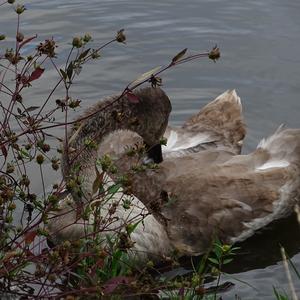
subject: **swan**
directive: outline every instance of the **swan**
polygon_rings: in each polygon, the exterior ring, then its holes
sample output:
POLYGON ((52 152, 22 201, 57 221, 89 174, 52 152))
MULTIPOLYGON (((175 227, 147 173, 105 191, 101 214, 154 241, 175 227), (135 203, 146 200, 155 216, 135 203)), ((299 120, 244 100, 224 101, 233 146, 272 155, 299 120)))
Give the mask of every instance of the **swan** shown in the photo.
MULTIPOLYGON (((226 149, 235 153, 239 153, 245 133, 245 127, 243 120, 241 102, 235 90, 227 90, 203 108, 180 128, 167 126, 164 137, 171 139, 162 150, 164 158, 185 155, 209 148, 217 148, 226 149)), ((146 215, 143 226, 138 226, 131 236, 134 243, 134 251, 130 252, 131 256, 150 257, 155 261, 173 250, 162 224, 153 217, 145 206, 133 196, 129 197, 120 190, 111 198, 110 202, 104 205, 103 210, 107 212, 114 201, 120 202, 129 198, 133 208, 129 213, 118 207, 116 213, 120 220, 113 223, 106 230, 98 229, 106 234, 113 234, 116 228, 120 228, 129 220, 136 222, 140 220, 142 215, 146 215), (158 244, 157 241, 165 241, 158 244)), ((57 244, 66 239, 75 240, 85 235, 90 222, 84 222, 78 215, 78 203, 74 202, 72 195, 66 191, 60 194, 61 201, 56 211, 50 212, 47 227, 51 235, 51 244, 57 244)), ((108 153, 115 159, 121 157, 129 147, 143 142, 143 138, 136 132, 122 128, 112 128, 108 133, 102 135, 101 143, 97 142, 97 153, 93 153, 90 166, 85 165, 85 170, 94 169, 94 160, 108 153)), ((80 148, 81 144, 89 139, 89 134, 96 134, 99 128, 103 127, 103 119, 113 120, 110 126, 114 127, 116 122, 115 117, 111 118, 113 112, 116 117, 117 108, 111 107, 108 116, 102 113, 97 113, 85 126, 75 126, 69 134, 68 140, 69 148, 74 147, 80 148)), ((143 103, 147 101, 155 107, 156 101, 165 102, 163 112, 159 115, 159 108, 154 112, 155 118, 148 110, 146 118, 153 124, 157 117, 161 119, 164 127, 167 121, 170 108, 168 106, 169 100, 161 89, 145 88, 136 93, 143 103)), ((62 161, 62 172, 66 180, 70 173, 70 165, 76 165, 76 161, 84 164, 86 152, 68 165, 65 151, 62 161)), ((114 96, 107 98, 87 111, 86 115, 95 112, 118 97, 114 96)), ((106 189, 113 185, 111 178, 107 175, 104 179, 106 189)), ((124 110, 124 104, 121 108, 128 121, 128 112, 124 110)), ((161 137, 164 130, 156 129, 161 137)), ((75 195, 74 199, 79 198, 75 195)))
MULTIPOLYGON (((131 201, 130 209, 125 209, 122 205, 118 205, 115 210, 116 222, 108 224, 100 234, 112 234, 123 225, 133 222, 137 225, 130 237, 134 244, 128 254, 142 262, 150 258, 160 258, 176 250, 180 254, 197 255, 206 251, 216 235, 225 242, 234 242, 244 240, 275 219, 281 218, 291 212, 299 197, 300 177, 300 130, 280 127, 274 134, 260 143, 255 151, 247 155, 238 155, 227 149, 210 149, 177 157, 167 157, 154 169, 146 168, 139 172, 132 172, 132 166, 137 163, 136 157, 122 157, 114 161, 120 174, 130 177, 130 190, 135 197, 126 196, 120 190, 108 201, 103 204, 104 216, 109 211, 114 202, 126 197, 131 201), (139 222, 143 216, 143 222, 139 222)), ((92 187, 97 175, 95 163, 98 153, 98 147, 104 137, 114 130, 127 129, 137 132, 150 147, 158 142, 166 127, 168 115, 171 109, 169 100, 162 90, 148 88, 137 92, 140 99, 138 104, 132 104, 123 96, 122 106, 119 102, 108 111, 100 111, 73 129, 70 134, 68 144, 70 148, 80 148, 86 139, 92 136, 91 128, 99 125, 99 131, 95 137, 97 145, 77 154, 69 153, 69 160, 63 159, 63 173, 65 178, 79 175, 82 180, 81 190, 72 192, 76 207, 80 202, 89 203, 93 196, 92 187), (127 120, 138 118, 137 121, 120 124, 115 120, 111 120, 112 112, 120 110, 125 113, 127 120), (155 117, 155 124, 150 120, 155 117)), ((56 215, 49 221, 48 228, 52 235, 57 241, 69 238, 82 236, 83 222, 78 221, 75 210, 64 216, 65 211, 70 208, 63 206, 61 217, 56 215)), ((107 171, 106 187, 112 186, 119 175, 107 171)), ((96 106, 96 111, 114 101, 117 97, 111 98, 96 106)), ((235 145, 241 140, 237 139, 235 145)))
MULTIPOLYGON (((172 127, 168 126, 165 132, 164 137, 171 140, 162 148, 163 158, 172 157, 176 157, 210 148, 217 148, 226 149, 235 153, 239 153, 245 133, 245 127, 243 120, 241 103, 240 99, 234 90, 227 90, 200 110, 197 114, 192 117, 180 128, 172 127)), ((66 239, 75 240, 85 235, 88 227, 89 229, 89 222, 85 222, 79 217, 77 212, 78 208, 71 195, 65 191, 59 195, 61 200, 56 211, 50 212, 47 227, 52 236, 49 240, 50 244, 57 244, 66 239)), ((133 234, 131 238, 135 243, 135 250, 130 253, 135 253, 139 250, 138 256, 145 256, 143 253, 146 249, 149 257, 151 255, 154 260, 162 257, 163 254, 169 253, 172 248, 162 225, 151 216, 146 216, 147 223, 144 227, 138 226, 133 234), (157 246, 155 245, 157 240, 166 241, 157 246), (140 237, 147 234, 148 240, 140 237), (153 244, 153 248, 148 246, 153 244)), ((130 146, 140 144, 144 139, 134 131, 117 129, 104 136, 97 150, 97 157, 102 157, 108 153, 115 159, 121 157, 130 146)), ((164 100, 168 102, 166 95, 159 89, 148 89, 143 89, 138 92, 139 97, 143 99, 143 95, 149 100, 149 94, 152 98, 156 96, 158 101, 164 100)), ((148 210, 132 195, 130 200, 135 208, 130 214, 133 220, 142 214, 147 214, 148 210)), ((117 214, 122 216, 123 222, 116 222, 108 228, 105 232, 111 234, 115 228, 122 226, 129 214, 117 208, 117 214)), ((75 137, 81 139, 81 143, 88 138, 86 130, 82 128, 83 133, 79 138, 79 131, 75 129, 71 131, 68 143, 75 144, 72 141, 75 137)), ((110 202, 124 200, 129 197, 124 195, 121 190, 113 196, 110 202)), ((66 179, 70 172, 69 168, 66 164, 67 159, 63 157, 62 161, 63 165, 62 170, 66 179)), ((88 110, 87 114, 99 110, 99 107, 104 106, 105 100, 88 110)), ((91 120, 90 125, 92 133, 97 132, 99 124, 91 120)), ((106 189, 113 184, 110 177, 105 177, 105 187, 106 189)), ((106 98, 106 102, 112 101, 115 97, 106 98)), ((104 210, 109 210, 109 204, 105 204, 104 210)), ((166 116, 161 115, 162 118, 167 118, 167 113, 166 116)), ((115 109, 110 109, 111 113, 115 109)), ((93 118, 98 118, 97 114, 93 118)))

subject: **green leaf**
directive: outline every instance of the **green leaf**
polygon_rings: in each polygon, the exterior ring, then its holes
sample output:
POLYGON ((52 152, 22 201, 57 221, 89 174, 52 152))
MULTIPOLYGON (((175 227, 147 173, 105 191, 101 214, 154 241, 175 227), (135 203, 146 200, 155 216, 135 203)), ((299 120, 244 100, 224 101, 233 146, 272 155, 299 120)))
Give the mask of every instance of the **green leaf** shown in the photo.
POLYGON ((222 246, 221 246, 217 244, 215 244, 215 246, 213 250, 214 253, 217 257, 218 258, 220 259, 221 258, 223 253, 222 246))
POLYGON ((289 300, 288 296, 287 295, 283 295, 277 291, 277 290, 273 285, 273 289, 276 299, 279 300, 289 300))
POLYGON ((95 165, 96 177, 93 183, 92 190, 93 194, 94 194, 101 188, 103 180, 104 174, 104 172, 100 173, 95 165))
POLYGON ((22 148, 19 150, 22 157, 22 158, 26 158, 29 159, 30 157, 30 156, 27 150, 23 148, 22 148))
POLYGON ((121 184, 117 183, 119 184, 114 184, 114 185, 109 187, 107 191, 108 194, 113 194, 113 195, 118 192, 121 187, 121 184))
POLYGON ((212 263, 216 265, 219 265, 219 261, 217 259, 210 257, 207 259, 212 263))
POLYGON ((225 259, 223 262, 223 264, 227 264, 231 262, 233 259, 231 258, 227 258, 229 259, 225 259))
POLYGON ((27 108, 26 109, 27 112, 31 112, 41 107, 39 106, 31 106, 27 108))
POLYGON ((238 250, 242 248, 240 247, 234 247, 230 249, 233 251, 238 250))
POLYGON ((90 49, 91 48, 87 49, 80 54, 78 58, 78 60, 81 60, 86 57, 90 50, 90 49))
POLYGON ((129 235, 134 231, 139 224, 140 223, 143 221, 141 220, 139 221, 134 224, 129 224, 126 226, 126 230, 129 235))
POLYGON ((68 76, 67 75, 67 74, 64 70, 60 69, 60 71, 64 80, 66 80, 68 76))
POLYGON ((157 66, 159 67, 154 68, 149 71, 146 72, 141 75, 135 80, 131 83, 131 85, 135 85, 148 79, 150 79, 150 77, 161 69, 161 66, 157 66))
POLYGON ((122 256, 122 252, 121 250, 117 250, 114 254, 113 252, 113 257, 111 267, 111 272, 113 277, 119 275, 118 272, 119 274, 118 270, 120 269, 120 260, 122 256))
POLYGON ((71 79, 73 74, 73 70, 74 66, 72 60, 69 64, 69 66, 67 68, 67 75, 69 79, 70 81, 71 79))

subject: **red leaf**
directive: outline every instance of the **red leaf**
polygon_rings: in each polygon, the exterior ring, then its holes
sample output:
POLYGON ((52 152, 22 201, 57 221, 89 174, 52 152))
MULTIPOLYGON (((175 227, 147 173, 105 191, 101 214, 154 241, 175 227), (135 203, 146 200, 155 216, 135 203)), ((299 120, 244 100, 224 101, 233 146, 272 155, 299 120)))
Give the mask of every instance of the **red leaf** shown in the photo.
POLYGON ((140 100, 138 96, 137 96, 130 90, 128 90, 126 94, 129 101, 129 102, 134 103, 139 103, 140 100))
POLYGON ((109 294, 113 292, 118 286, 123 285, 129 284, 132 280, 133 282, 133 278, 129 277, 122 276, 118 276, 108 280, 104 285, 103 293, 105 294, 109 294))
POLYGON ((37 232, 35 231, 30 231, 25 233, 25 236, 24 240, 26 244, 31 244, 34 240, 37 234, 37 232))
POLYGON ((8 154, 7 151, 6 147, 3 145, 1 147, 2 154, 4 155, 5 159, 6 158, 8 154))
POLYGON ((37 67, 31 74, 28 80, 28 82, 30 82, 37 79, 43 74, 44 70, 43 68, 39 67, 37 67))

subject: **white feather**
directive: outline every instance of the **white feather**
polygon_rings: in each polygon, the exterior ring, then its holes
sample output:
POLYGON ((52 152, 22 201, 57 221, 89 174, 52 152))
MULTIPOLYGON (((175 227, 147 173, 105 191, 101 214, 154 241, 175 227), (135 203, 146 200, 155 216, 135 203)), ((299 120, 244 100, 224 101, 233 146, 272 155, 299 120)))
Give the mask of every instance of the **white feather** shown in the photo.
POLYGON ((162 148, 163 152, 167 152, 178 151, 187 149, 192 148, 199 145, 199 144, 206 143, 211 141, 208 134, 202 134, 204 133, 189 135, 191 134, 182 134, 179 139, 177 132, 176 132, 172 130, 168 139, 167 145, 162 148))
POLYGON ((273 160, 269 161, 258 167, 257 170, 264 170, 272 168, 282 168, 287 167, 291 164, 287 161, 285 160, 281 160, 275 161, 277 160, 273 160))

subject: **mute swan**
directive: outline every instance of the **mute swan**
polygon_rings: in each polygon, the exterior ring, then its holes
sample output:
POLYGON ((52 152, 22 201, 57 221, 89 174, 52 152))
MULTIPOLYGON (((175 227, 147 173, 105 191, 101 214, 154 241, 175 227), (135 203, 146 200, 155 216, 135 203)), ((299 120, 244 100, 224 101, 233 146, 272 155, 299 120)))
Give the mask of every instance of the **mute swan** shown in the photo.
MULTIPOLYGON (((123 157, 115 162, 120 172, 131 177, 131 190, 135 196, 131 200, 131 207, 128 211, 120 204, 116 209, 115 214, 119 219, 105 229, 101 234, 113 234, 120 225, 139 219, 142 213, 145 217, 143 223, 139 223, 130 237, 134 243, 129 254, 141 261, 158 256, 167 255, 176 248, 181 254, 199 254, 205 252, 215 234, 225 241, 235 242, 245 239, 258 229, 290 212, 299 195, 300 176, 300 130, 279 128, 272 136, 260 143, 256 151, 248 155, 239 155, 227 150, 208 150, 175 158, 167 158, 154 170, 147 169, 141 172, 131 172, 132 161, 123 157), (149 209, 154 213, 148 215, 149 209), (153 207, 153 203, 160 204, 153 207), (139 199, 143 199, 143 203, 139 199)), ((97 156, 97 149, 104 135, 125 125, 117 124, 116 120, 110 120, 112 111, 120 109, 128 116, 127 121, 136 116, 143 125, 138 122, 126 122, 130 130, 137 131, 150 146, 157 142, 165 129, 170 108, 167 96, 159 89, 148 88, 137 92, 140 98, 139 107, 133 105, 124 96, 123 106, 113 106, 109 113, 101 111, 72 131, 69 137, 69 146, 73 148, 82 146, 87 137, 92 137, 91 128, 99 124, 99 131, 95 139, 97 147, 89 148, 79 155, 70 154, 71 159, 63 168, 65 178, 79 174, 83 180, 82 191, 72 193, 73 198, 78 202, 88 202, 92 195, 92 184, 97 176, 94 163, 97 156), (152 125, 151 117, 157 121, 151 129, 146 126, 152 125), (147 106, 147 113, 142 106, 147 106)), ((48 226, 54 240, 58 241, 63 239, 80 237, 84 231, 82 223, 76 221, 76 211, 68 215, 51 219, 48 226)), ((104 204, 103 211, 107 213, 114 201, 120 201, 123 195, 121 191, 104 204)), ((106 105, 116 98, 112 98, 100 105, 106 105)), ((115 174, 109 174, 110 178, 117 178, 115 174)), ((110 186, 114 182, 110 180, 106 185, 110 186)), ((69 208, 63 206, 62 212, 69 208)))

